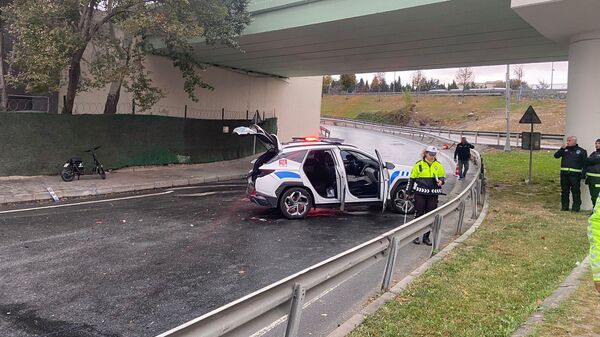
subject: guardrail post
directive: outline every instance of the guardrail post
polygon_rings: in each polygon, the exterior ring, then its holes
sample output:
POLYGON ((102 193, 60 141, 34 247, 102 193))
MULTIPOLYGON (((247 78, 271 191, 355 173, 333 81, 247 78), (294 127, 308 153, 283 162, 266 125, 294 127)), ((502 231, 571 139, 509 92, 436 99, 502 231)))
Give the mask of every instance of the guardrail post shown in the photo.
POLYGON ((431 255, 433 256, 439 249, 441 244, 441 231, 443 219, 443 215, 439 214, 435 216, 435 220, 432 229, 433 240, 432 245, 432 251, 431 255))
POLYGON ((461 201, 458 208, 459 213, 458 215, 458 219, 457 226, 456 235, 461 235, 462 233, 464 222, 464 217, 465 213, 466 205, 464 201, 461 201))
POLYGON ((500 143, 500 133, 498 133, 497 136, 497 144, 499 147, 500 143))
POLYGON ((476 131, 475 134, 475 141, 473 142, 477 143, 478 141, 478 131, 476 131))
POLYGON ((306 291, 300 284, 295 284, 292 297, 291 302, 290 312, 288 316, 288 321, 286 330, 285 337, 296 337, 298 333, 304 299, 305 299, 306 291))
POLYGON ((451 132, 452 131, 448 130, 448 139, 451 139, 451 132))
POLYGON ((396 237, 392 237, 389 247, 387 251, 387 258, 383 278, 381 290, 386 290, 390 288, 397 257, 397 241, 396 237))
POLYGON ((471 202, 472 210, 471 219, 475 219, 477 218, 478 208, 477 210, 478 205, 477 200, 477 186, 474 186, 471 190, 470 194, 471 198, 471 202))
POLYGON ((482 189, 482 183, 480 179, 478 179, 477 182, 477 202, 480 206, 482 203, 481 191, 482 189))

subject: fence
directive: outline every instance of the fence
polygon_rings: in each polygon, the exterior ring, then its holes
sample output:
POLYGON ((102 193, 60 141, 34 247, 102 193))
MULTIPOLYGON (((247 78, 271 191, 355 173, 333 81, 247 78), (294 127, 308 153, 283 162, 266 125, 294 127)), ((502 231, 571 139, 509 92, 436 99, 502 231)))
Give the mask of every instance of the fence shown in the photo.
MULTIPOLYGON (((453 234, 462 234, 465 220, 468 215, 467 208, 470 208, 470 219, 478 218, 480 204, 482 205, 485 192, 485 183, 484 172, 482 168, 479 173, 458 196, 437 209, 375 238, 246 296, 158 336, 161 337, 201 336, 205 337, 224 336, 257 336, 263 334, 263 327, 271 326, 275 323, 287 322, 284 334, 282 326, 279 336, 293 337, 298 336, 303 313, 307 313, 306 304, 312 303, 329 292, 333 286, 356 278, 360 273, 377 264, 384 265, 377 288, 381 290, 389 289, 392 282, 392 276, 400 262, 399 248, 409 244, 414 239, 431 230, 433 239, 431 255, 439 249, 442 237, 442 227, 454 226, 453 234), (452 223, 448 220, 457 212, 456 221, 452 223)), ((358 122, 344 121, 349 126, 398 134, 402 132, 358 122)), ((476 162, 480 163, 480 155, 475 152, 476 162)), ((419 136, 433 138, 428 134, 423 133, 419 136)), ((357 288, 351 288, 352 293, 357 293, 357 288)))
MULTIPOLYGON (((417 96, 452 96, 456 97, 465 96, 505 96, 506 89, 494 88, 492 89, 476 89, 461 91, 463 90, 446 90, 412 91, 411 94, 417 96)), ((566 99, 568 93, 568 89, 536 89, 529 88, 527 89, 512 89, 510 93, 511 97, 515 97, 517 100, 521 98, 546 99, 566 99)), ((332 93, 324 92, 323 95, 336 96, 336 95, 345 96, 401 96, 405 93, 401 91, 396 91, 394 92, 346 92, 332 93)))
POLYGON ((27 112, 37 112, 48 113, 50 108, 49 105, 49 97, 43 96, 17 95, 8 95, 7 106, 7 111, 14 112, 20 111, 27 112))
MULTIPOLYGON (((455 141, 464 136, 470 136, 475 139, 471 142, 478 144, 495 145, 499 146, 504 144, 506 140, 506 133, 497 131, 458 130, 454 129, 447 129, 439 127, 417 127, 401 126, 378 123, 364 121, 360 121, 361 124, 369 125, 377 127, 396 130, 402 130, 406 132, 405 134, 412 135, 420 133, 426 134, 432 136, 444 137, 446 140, 455 141)), ((545 142, 544 146, 551 147, 559 146, 562 143, 565 136, 561 134, 541 133, 541 141, 545 142)), ((344 118, 336 118, 322 117, 321 120, 326 123, 331 123, 346 126, 345 122, 355 123, 355 120, 344 118)), ((511 143, 514 140, 515 145, 519 147, 522 142, 522 134, 519 132, 510 132, 511 143)))
MULTIPOLYGON (((117 107, 117 114, 129 114, 148 115, 210 120, 251 120, 257 118, 254 116, 259 115, 259 120, 263 120, 276 117, 275 109, 265 110, 266 109, 258 110, 236 110, 224 108, 202 108, 185 105, 179 106, 159 105, 155 105, 146 110, 141 110, 134 104, 120 103, 117 107)), ((80 103, 76 103, 74 107, 74 114, 101 114, 104 110, 104 103, 89 103, 84 102, 80 103)))

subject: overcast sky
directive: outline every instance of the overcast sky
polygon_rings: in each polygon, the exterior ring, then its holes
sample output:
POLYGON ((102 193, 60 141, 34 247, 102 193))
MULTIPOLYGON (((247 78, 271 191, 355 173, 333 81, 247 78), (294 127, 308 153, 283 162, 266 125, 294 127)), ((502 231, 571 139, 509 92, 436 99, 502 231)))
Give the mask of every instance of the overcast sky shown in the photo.
MULTIPOLYGON (((550 84, 552 73, 552 63, 531 63, 529 64, 523 64, 524 80, 531 85, 538 84, 540 80, 550 84)), ((500 65, 498 66, 492 66, 472 67, 476 84, 488 81, 505 80, 506 65, 500 65)), ((439 79, 441 83, 451 83, 455 76, 457 68, 447 68, 445 69, 423 70, 427 78, 434 78, 439 79)), ((568 62, 554 62, 554 75, 553 82, 557 88, 566 86, 568 73, 568 62)), ((402 84, 404 85, 410 82, 411 76, 414 71, 400 71, 395 73, 396 77, 400 76, 402 84)), ((371 83, 374 73, 365 73, 363 74, 357 74, 357 82, 361 78, 366 81, 367 80, 371 83)), ((394 78, 394 72, 386 72, 386 80, 389 84, 394 78)), ((511 66, 511 78, 514 78, 513 70, 513 66, 511 66)))

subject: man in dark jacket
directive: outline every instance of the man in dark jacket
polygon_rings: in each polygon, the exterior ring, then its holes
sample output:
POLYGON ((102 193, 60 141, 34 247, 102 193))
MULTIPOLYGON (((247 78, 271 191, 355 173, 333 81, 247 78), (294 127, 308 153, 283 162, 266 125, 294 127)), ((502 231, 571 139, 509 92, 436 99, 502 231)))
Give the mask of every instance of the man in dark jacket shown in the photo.
POLYGON ((597 201, 598 194, 600 193, 600 139, 597 139, 595 143, 595 151, 591 153, 586 163, 586 182, 588 185, 593 205, 595 206, 597 201))
POLYGON ((471 157, 470 149, 474 149, 474 146, 467 142, 466 137, 462 137, 460 143, 456 147, 454 154, 454 159, 457 163, 459 168, 459 180, 464 179, 469 168, 469 161, 471 157))
POLYGON ((583 172, 587 158, 587 151, 577 145, 577 138, 573 136, 569 136, 567 139, 567 143, 560 148, 554 155, 555 158, 561 158, 561 171, 560 175, 561 191, 561 211, 569 211, 569 194, 572 193, 573 204, 571 209, 574 213, 580 211, 581 201, 580 191, 581 181, 584 177, 583 172))

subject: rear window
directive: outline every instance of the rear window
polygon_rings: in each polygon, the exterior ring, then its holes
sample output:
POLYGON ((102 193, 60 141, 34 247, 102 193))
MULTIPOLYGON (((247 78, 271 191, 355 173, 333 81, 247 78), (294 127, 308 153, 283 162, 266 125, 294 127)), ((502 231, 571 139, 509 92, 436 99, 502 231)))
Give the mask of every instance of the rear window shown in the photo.
POLYGON ((271 160, 271 161, 268 162, 271 163, 277 160, 281 159, 285 159, 296 162, 301 163, 302 163, 308 151, 306 150, 300 150, 298 151, 289 152, 285 153, 281 153, 271 160))

